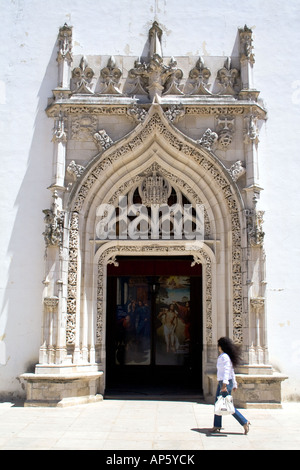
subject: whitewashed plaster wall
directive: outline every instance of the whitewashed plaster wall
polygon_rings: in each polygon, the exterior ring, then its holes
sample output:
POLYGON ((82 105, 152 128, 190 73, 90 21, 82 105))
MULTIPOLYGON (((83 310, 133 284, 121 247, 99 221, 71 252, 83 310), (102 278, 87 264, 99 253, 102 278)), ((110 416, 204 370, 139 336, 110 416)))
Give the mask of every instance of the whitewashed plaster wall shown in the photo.
POLYGON ((93 0, 0 0, 1 25, 0 110, 1 154, 0 207, 1 211, 0 272, 1 305, 0 316, 0 395, 23 394, 18 375, 31 369, 38 360, 42 307, 42 292, 44 244, 42 233, 44 229, 42 210, 50 206, 50 194, 46 187, 50 186, 52 170, 52 121, 46 117, 45 109, 52 90, 57 84, 56 41, 58 30, 65 22, 73 26, 74 54, 141 56, 147 40, 148 31, 155 19, 163 29, 163 54, 167 56, 200 55, 231 55, 236 49, 237 30, 246 24, 253 29, 255 60, 255 86, 260 90, 268 112, 268 120, 261 132, 259 148, 261 184, 264 188, 259 207, 265 211, 265 245, 267 257, 268 304, 267 313, 270 362, 290 379, 283 384, 283 398, 300 398, 300 338, 299 291, 300 269, 299 244, 300 222, 298 205, 300 200, 299 169, 300 85, 298 52, 300 48, 300 5, 298 0, 240 0, 207 2, 202 0, 112 0, 108 2, 93 0))

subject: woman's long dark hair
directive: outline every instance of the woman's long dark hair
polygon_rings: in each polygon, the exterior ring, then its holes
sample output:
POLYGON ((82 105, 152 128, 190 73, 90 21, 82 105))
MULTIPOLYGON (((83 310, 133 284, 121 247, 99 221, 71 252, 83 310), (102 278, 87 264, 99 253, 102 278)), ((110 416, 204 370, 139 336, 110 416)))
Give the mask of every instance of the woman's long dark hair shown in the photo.
POLYGON ((220 346, 223 352, 227 354, 230 358, 233 366, 237 366, 241 361, 241 355, 239 346, 233 343, 233 342, 230 338, 226 337, 221 337, 218 341, 218 346, 220 346))

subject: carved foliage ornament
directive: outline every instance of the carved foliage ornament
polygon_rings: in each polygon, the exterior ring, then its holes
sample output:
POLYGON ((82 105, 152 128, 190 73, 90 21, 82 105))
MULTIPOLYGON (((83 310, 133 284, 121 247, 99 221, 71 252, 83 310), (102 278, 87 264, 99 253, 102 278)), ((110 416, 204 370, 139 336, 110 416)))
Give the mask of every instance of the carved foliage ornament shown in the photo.
POLYGON ((127 114, 131 117, 133 117, 135 121, 139 122, 143 122, 145 119, 147 115, 147 111, 142 107, 138 106, 135 104, 128 108, 127 114))
POLYGON ((204 133, 200 140, 198 142, 199 144, 209 150, 211 149, 218 139, 218 134, 210 129, 207 129, 204 133))
POLYGON ((106 67, 101 70, 100 74, 102 83, 102 87, 100 93, 103 94, 121 94, 119 87, 119 81, 122 75, 121 69, 116 66, 115 58, 112 55, 108 61, 108 62, 106 67))
POLYGON ((251 246, 257 247, 263 245, 264 239, 265 234, 263 230, 263 221, 264 211, 258 211, 255 209, 252 210, 247 208, 246 212, 247 224, 247 228, 248 238, 251 246))
POLYGON ((181 70, 177 67, 177 63, 174 58, 171 59, 168 66, 163 64, 163 59, 158 55, 151 58, 149 64, 136 61, 135 63, 135 67, 129 71, 129 78, 133 80, 133 84, 129 93, 131 95, 141 95, 149 93, 150 98, 153 99, 156 94, 160 96, 168 94, 178 94, 182 95, 183 93, 179 88, 179 84, 183 74, 181 70))
POLYGON ((232 95, 237 94, 240 90, 240 74, 237 68, 231 68, 231 59, 228 57, 225 62, 224 67, 219 70, 217 74, 217 81, 219 84, 220 90, 219 94, 232 95))
POLYGON ((161 44, 162 31, 157 22, 155 21, 149 31, 150 55, 149 60, 142 63, 140 60, 135 61, 134 67, 129 72, 128 76, 133 82, 131 90, 129 92, 130 95, 143 95, 148 93, 152 101, 156 94, 159 96, 170 94, 182 95, 183 93, 178 86, 183 76, 182 70, 178 68, 176 60, 172 57, 167 67, 163 62, 161 44))
POLYGON ((46 247, 54 246, 58 247, 62 247, 63 226, 64 214, 62 211, 56 211, 52 209, 47 209, 42 211, 45 215, 44 219, 45 225, 45 230, 43 233, 45 241, 46 247))
POLYGON ((56 311, 58 307, 59 299, 57 296, 52 296, 50 297, 45 297, 44 300, 44 304, 46 308, 49 312, 54 312, 56 311))
POLYGON ((94 72, 88 65, 86 58, 83 56, 81 59, 79 66, 73 69, 72 75, 75 86, 75 89, 74 93, 79 93, 88 94, 92 93, 92 88, 91 90, 93 75, 94 77, 94 72))
POLYGON ((85 169, 85 167, 78 164, 74 161, 74 160, 70 162, 67 168, 67 172, 74 180, 78 179, 81 176, 85 169))
POLYGON ((113 143, 113 141, 108 135, 104 129, 100 130, 93 135, 94 142, 95 142, 99 150, 100 151, 108 149, 113 143))
MULTIPOLYGON (((190 71, 186 82, 185 93, 181 82, 183 75, 182 70, 178 67, 176 59, 172 57, 168 65, 164 65, 161 42, 163 33, 156 20, 149 31, 149 52, 148 57, 140 58, 134 62, 134 67, 129 71, 123 93, 120 88, 121 69, 117 66, 113 55, 108 61, 107 66, 100 71, 100 87, 99 94, 118 95, 125 93, 130 96, 139 95, 149 95, 151 101, 156 95, 213 95, 208 82, 211 76, 211 70, 205 65, 202 56, 198 59, 194 67, 190 71)), ((231 67, 231 61, 229 57, 222 68, 218 71, 216 79, 219 85, 219 94, 226 95, 237 95, 241 90, 241 86, 239 66, 231 67)), ((89 94, 94 93, 93 84, 94 71, 88 65, 84 56, 82 57, 79 66, 73 69, 71 89, 72 93, 89 94)), ((59 30, 58 43, 58 55, 57 59, 59 63, 65 62, 68 67, 72 64, 72 28, 66 24, 59 30)), ((254 64, 254 58, 252 40, 252 30, 246 26, 239 30, 240 50, 240 64, 243 65, 245 61, 254 64)), ((244 89, 242 95, 243 99, 256 101, 259 93, 255 90, 249 90, 246 94, 244 89)), ((67 84, 60 83, 58 87, 68 88, 67 84)), ((61 97, 66 96, 62 92, 61 97)))
POLYGON ((189 80, 189 85, 192 90, 190 93, 192 95, 209 95, 213 94, 209 90, 210 85, 208 81, 211 75, 211 72, 209 68, 205 67, 203 59, 200 57, 197 62, 194 68, 190 71, 189 76, 190 82, 189 80))
POLYGON ((178 105, 173 105, 169 106, 167 110, 166 109, 165 114, 169 121, 175 123, 179 121, 181 117, 183 117, 185 113, 185 110, 182 104, 178 105))
POLYGON ((242 165, 242 161, 238 161, 232 165, 228 171, 234 181, 237 181, 241 176, 245 174, 246 170, 245 169, 242 165))

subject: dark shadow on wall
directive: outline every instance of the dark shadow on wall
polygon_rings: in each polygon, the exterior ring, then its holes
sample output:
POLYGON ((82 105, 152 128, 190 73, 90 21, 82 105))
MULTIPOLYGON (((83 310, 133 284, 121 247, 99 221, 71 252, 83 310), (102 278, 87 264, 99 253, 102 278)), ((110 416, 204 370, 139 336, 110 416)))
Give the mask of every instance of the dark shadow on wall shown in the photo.
MULTIPOLYGON (((4 376, 8 378, 3 380, 0 386, 0 397, 24 398, 25 393, 19 375, 25 372, 33 372, 38 359, 41 335, 41 327, 43 310, 42 303, 45 246, 43 237, 44 227, 44 217, 42 210, 50 207, 51 201, 51 195, 47 187, 51 185, 53 150, 51 139, 52 135, 53 121, 48 118, 45 112, 48 100, 52 94, 52 89, 57 86, 57 44, 56 39, 58 31, 53 31, 53 36, 55 43, 38 92, 38 100, 31 143, 28 154, 27 167, 16 198, 10 202, 16 214, 7 253, 7 257, 11 259, 1 315, 7 315, 5 330, 4 347, 2 351, 5 362, 0 367, 5 367, 4 376)), ((32 110, 23 109, 25 115, 32 110)), ((14 125, 22 125, 21 121, 14 125)), ((32 81, 37 79, 33 76, 32 81)))

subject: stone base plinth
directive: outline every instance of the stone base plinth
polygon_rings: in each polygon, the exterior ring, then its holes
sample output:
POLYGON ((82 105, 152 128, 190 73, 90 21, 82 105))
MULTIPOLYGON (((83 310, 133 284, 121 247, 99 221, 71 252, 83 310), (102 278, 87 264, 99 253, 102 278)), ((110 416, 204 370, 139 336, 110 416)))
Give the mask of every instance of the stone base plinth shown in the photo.
MULTIPOLYGON (((236 374, 236 379, 238 384, 238 388, 233 395, 236 408, 255 408, 268 409, 281 408, 281 382, 289 378, 281 374, 274 373, 269 375, 265 374, 261 375, 236 374)), ((214 403, 217 384, 217 380, 216 375, 212 374, 207 375, 209 385, 208 389, 210 393, 205 397, 207 401, 214 403)))
POLYGON ((30 373, 24 374, 20 377, 26 382, 26 400, 23 406, 40 406, 49 407, 53 406, 58 407, 68 406, 94 402, 102 400, 103 396, 97 392, 100 390, 100 379, 104 372, 89 372, 91 373, 57 374, 38 374, 30 373))

